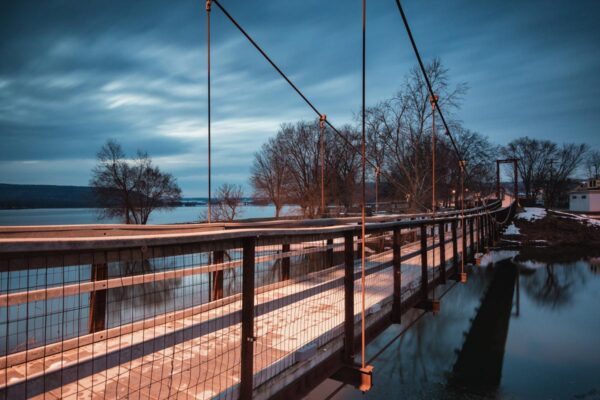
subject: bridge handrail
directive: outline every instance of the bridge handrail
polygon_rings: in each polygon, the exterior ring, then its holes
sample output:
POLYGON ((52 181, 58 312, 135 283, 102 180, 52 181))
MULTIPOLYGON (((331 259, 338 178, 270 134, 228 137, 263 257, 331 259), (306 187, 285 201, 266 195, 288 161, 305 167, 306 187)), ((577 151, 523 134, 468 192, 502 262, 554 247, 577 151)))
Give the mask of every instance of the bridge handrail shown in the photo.
MULTIPOLYGON (((290 238, 290 243, 294 243, 294 237, 302 238, 311 235, 338 235, 348 232, 359 232, 361 228, 356 225, 343 225, 315 227, 273 228, 274 227, 228 229, 216 231, 127 236, 83 237, 35 238, 0 238, 0 258, 7 254, 24 253, 41 253, 75 251, 100 251, 117 250, 129 248, 143 248, 159 246, 170 246, 206 243, 220 241, 238 241, 245 238, 253 237, 264 241, 268 238, 275 239, 290 238)), ((454 211, 447 213, 438 213, 435 218, 424 218, 432 214, 413 214, 390 218, 382 218, 373 222, 367 222, 369 231, 388 229, 395 227, 404 228, 417 227, 434 222, 450 222, 457 219, 461 212, 454 211)), ((485 207, 481 207, 465 210, 465 215, 473 216, 484 210, 498 211, 499 202, 494 202, 485 207)), ((358 222, 354 218, 343 222, 358 222)))

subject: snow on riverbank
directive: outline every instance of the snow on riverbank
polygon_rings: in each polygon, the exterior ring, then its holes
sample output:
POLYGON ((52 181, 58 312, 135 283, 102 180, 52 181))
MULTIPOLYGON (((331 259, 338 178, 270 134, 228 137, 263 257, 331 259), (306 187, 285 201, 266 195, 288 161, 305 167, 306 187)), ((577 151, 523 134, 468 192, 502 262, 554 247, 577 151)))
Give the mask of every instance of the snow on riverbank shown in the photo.
POLYGON ((520 232, 519 228, 514 225, 514 223, 511 223, 511 225, 509 225, 504 233, 504 234, 509 235, 520 235, 520 232))
POLYGON ((563 212, 557 211, 551 211, 555 214, 564 216, 579 220, 579 221, 592 225, 600 226, 600 220, 595 219, 587 215, 583 214, 580 215, 563 212))
POLYGON ((535 220, 544 218, 546 215, 546 211, 544 208, 534 207, 526 207, 523 211, 515 216, 519 219, 524 219, 529 221, 533 221, 535 220))

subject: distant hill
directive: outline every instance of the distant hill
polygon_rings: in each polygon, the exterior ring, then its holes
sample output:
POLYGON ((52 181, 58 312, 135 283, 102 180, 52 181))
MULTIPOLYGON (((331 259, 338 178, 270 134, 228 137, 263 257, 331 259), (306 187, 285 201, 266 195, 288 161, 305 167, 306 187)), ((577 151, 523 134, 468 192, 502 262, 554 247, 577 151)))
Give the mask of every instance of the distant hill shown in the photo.
POLYGON ((80 208, 97 207, 98 205, 94 197, 93 192, 91 187, 77 186, 34 185, 27 185, 5 184, 0 183, 0 209, 31 208, 80 208))
MULTIPOLYGON (((37 185, 31 185, 9 184, 0 183, 0 209, 54 208, 95 208, 99 206, 95 198, 91 187, 81 186, 37 185)), ((188 198, 182 198, 181 202, 175 205, 193 207, 206 205, 208 199, 204 197, 192 197, 188 198)), ((254 204, 254 199, 247 197, 243 197, 243 204, 254 204)))

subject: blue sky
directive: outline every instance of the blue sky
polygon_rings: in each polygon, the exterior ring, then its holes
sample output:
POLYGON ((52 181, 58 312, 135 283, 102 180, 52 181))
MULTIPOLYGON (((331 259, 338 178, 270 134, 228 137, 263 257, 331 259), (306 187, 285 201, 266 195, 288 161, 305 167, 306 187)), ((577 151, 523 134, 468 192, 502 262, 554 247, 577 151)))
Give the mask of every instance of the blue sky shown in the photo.
MULTIPOLYGON (((32 1, 2 2, 0 9, 0 182, 13 183, 87 185, 97 149, 110 137, 119 140, 130 154, 139 149, 148 151, 162 168, 176 176, 187 197, 206 195, 206 19, 203 1, 149 1, 139 2, 101 1, 32 1)), ((466 82, 470 89, 457 116, 467 127, 486 135, 498 145, 523 135, 563 142, 584 142, 599 149, 600 98, 600 5, 597 1, 503 0, 474 1, 404 0, 404 6, 424 59, 441 58, 454 83, 466 82)), ((259 2, 224 0, 220 1, 336 126, 351 122, 360 106, 360 42, 361 0, 266 0, 259 2)), ((285 122, 311 118, 315 115, 258 54, 215 6, 213 12, 213 179, 215 186, 223 182, 247 184, 254 151, 285 122)), ((368 0, 367 102, 371 104, 393 95, 415 60, 393 0, 368 0)))

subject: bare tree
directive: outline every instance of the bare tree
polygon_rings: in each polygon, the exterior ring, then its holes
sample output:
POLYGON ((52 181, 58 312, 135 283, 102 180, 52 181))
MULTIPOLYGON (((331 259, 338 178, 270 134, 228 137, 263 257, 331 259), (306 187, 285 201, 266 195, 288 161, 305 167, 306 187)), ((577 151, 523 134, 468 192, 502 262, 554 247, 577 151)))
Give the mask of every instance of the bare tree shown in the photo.
POLYGON ((241 185, 224 183, 217 190, 215 197, 216 197, 216 201, 211 210, 213 219, 216 221, 221 221, 230 222, 238 218, 242 215, 243 197, 243 190, 241 185))
POLYGON ((102 208, 101 217, 118 217, 126 223, 146 224, 151 213, 157 209, 170 209, 181 201, 181 190, 171 174, 161 172, 158 166, 153 165, 152 161, 146 153, 138 152, 135 159, 128 159, 119 143, 114 140, 108 140, 97 154, 97 164, 93 169, 90 183, 102 208))
MULTIPOLYGON (((328 129, 326 137, 326 154, 325 161, 328 172, 326 176, 327 190, 329 200, 334 203, 347 209, 357 203, 360 180, 359 176, 360 166, 360 154, 350 149, 345 141, 328 129)), ((347 125, 340 129, 341 134, 356 148, 360 148, 360 135, 358 131, 351 126, 347 125)))
MULTIPOLYGON (((387 146, 385 167, 386 175, 390 180, 389 184, 394 185, 396 198, 406 197, 410 208, 417 208, 424 209, 429 207, 432 184, 431 179, 431 119, 432 115, 428 89, 421 73, 417 68, 413 68, 406 78, 395 98, 380 105, 382 109, 377 114, 386 135, 385 142, 387 146)), ((431 81, 434 91, 439 97, 439 105, 444 109, 446 117, 450 118, 453 112, 459 105, 462 97, 467 89, 466 84, 460 84, 453 88, 449 87, 448 71, 444 68, 439 60, 436 59, 426 66, 427 73, 431 81)))
POLYGON ((560 200, 566 198, 566 194, 569 188, 569 181, 572 175, 577 169, 585 157, 588 149, 586 144, 563 144, 554 154, 549 167, 549 171, 546 175, 546 184, 544 190, 544 203, 547 208, 556 206, 560 200))
POLYGON ((600 179, 600 150, 591 150, 588 154, 585 161, 585 165, 587 173, 589 179, 600 179))
POLYGON ((254 161, 251 172, 251 183, 253 187, 255 197, 268 199, 275 207, 275 217, 279 217, 281 210, 288 198, 287 194, 289 174, 289 167, 282 143, 281 137, 269 139, 255 155, 254 161))
POLYGON ((533 200, 543 193, 544 206, 553 208, 568 189, 568 181, 584 159, 588 149, 586 144, 563 144, 560 148, 556 143, 546 140, 540 140, 524 137, 511 141, 501 152, 507 157, 519 159, 518 168, 524 187, 527 200, 533 200))
POLYGON ((289 167, 289 180, 288 193, 293 201, 300 206, 305 217, 315 217, 318 213, 320 196, 319 183, 319 130, 318 123, 312 122, 301 121, 295 124, 283 124, 278 134, 282 144, 282 150, 286 157, 289 167))
POLYGON ((550 170, 550 163, 556 153, 557 147, 555 143, 545 140, 532 139, 528 137, 522 137, 512 141, 502 149, 502 154, 508 158, 515 158, 519 160, 518 165, 519 174, 523 183, 526 198, 531 201, 535 199, 543 188, 550 170))

